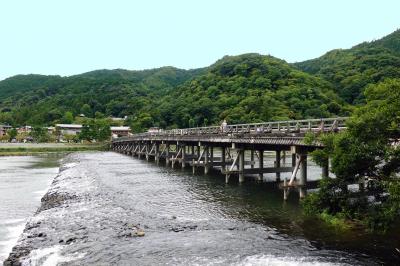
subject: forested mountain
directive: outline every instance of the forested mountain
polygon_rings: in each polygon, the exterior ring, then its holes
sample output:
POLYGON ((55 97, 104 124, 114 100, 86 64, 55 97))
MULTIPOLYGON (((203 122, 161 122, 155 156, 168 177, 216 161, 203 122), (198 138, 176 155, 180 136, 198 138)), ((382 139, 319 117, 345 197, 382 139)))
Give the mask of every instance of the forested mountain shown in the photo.
POLYGON ((273 57, 256 54, 246 54, 238 56, 226 56, 207 68, 191 70, 183 70, 170 67, 139 71, 117 70, 99 70, 68 77, 33 75, 19 75, 0 81, 0 123, 9 123, 13 125, 49 125, 59 122, 68 122, 65 118, 67 112, 76 116, 82 113, 88 117, 129 116, 128 123, 138 132, 152 126, 159 126, 163 128, 197 126, 217 124, 225 118, 230 123, 325 117, 350 114, 354 104, 364 104, 363 92, 368 85, 375 84, 383 79, 400 77, 400 30, 379 40, 360 44, 350 49, 331 51, 317 59, 291 64, 273 57))
POLYGON ((247 54, 238 56, 227 56, 220 60, 210 67, 206 73, 180 86, 160 101, 160 120, 167 125, 172 125, 177 127, 198 126, 209 124, 215 124, 226 118, 231 123, 241 123, 321 117, 326 117, 346 114, 346 108, 343 101, 334 93, 329 83, 321 79, 295 69, 285 62, 270 56, 264 56, 257 54, 247 54))
POLYGON ((158 69, 139 71, 115 70, 100 70, 69 77, 45 76, 38 75, 16 76, 0 82, 0 121, 17 125, 30 124, 36 125, 51 124, 63 121, 64 114, 69 111, 76 115, 82 113, 89 117, 115 116, 137 115, 144 106, 149 106, 151 102, 172 90, 178 85, 206 70, 200 69, 187 71, 170 67, 164 67, 158 69), (11 88, 14 93, 9 97, 11 88), (29 80, 34 81, 29 84, 29 80))
POLYGON ((355 46, 350 49, 340 49, 331 51, 316 59, 306 61, 294 64, 295 66, 304 71, 323 78, 332 83, 337 93, 346 101, 351 104, 364 104, 365 98, 363 93, 367 85, 371 84, 375 84, 387 78, 400 78, 400 29, 379 40, 371 42, 366 42, 355 46))

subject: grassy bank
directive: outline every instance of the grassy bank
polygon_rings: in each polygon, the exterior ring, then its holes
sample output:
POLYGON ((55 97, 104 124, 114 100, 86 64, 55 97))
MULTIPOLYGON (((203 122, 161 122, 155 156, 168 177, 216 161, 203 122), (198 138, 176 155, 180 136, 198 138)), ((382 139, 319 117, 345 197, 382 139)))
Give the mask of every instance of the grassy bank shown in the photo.
POLYGON ((32 143, 0 143, 0 156, 10 156, 33 155, 39 153, 64 152, 88 151, 92 151, 107 150, 109 143, 84 144, 76 144, 54 143, 40 143, 36 144, 32 143))

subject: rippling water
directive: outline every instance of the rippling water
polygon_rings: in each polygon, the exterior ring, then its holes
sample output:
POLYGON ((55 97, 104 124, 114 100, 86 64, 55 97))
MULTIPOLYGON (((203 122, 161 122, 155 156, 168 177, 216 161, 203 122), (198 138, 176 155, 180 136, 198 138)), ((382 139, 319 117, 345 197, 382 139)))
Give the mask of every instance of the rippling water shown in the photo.
POLYGON ((35 212, 40 205, 40 199, 46 192, 53 178, 58 171, 57 156, 50 157, 48 156, 41 157, 25 156, 14 156, 12 157, 0 157, 0 264, 7 257, 12 248, 16 243, 19 236, 22 232, 26 222, 35 212))
POLYGON ((296 196, 284 204, 281 193, 271 184, 246 183, 241 185, 234 183, 226 185, 222 176, 215 173, 210 175, 192 175, 190 171, 175 170, 112 152, 76 153, 65 158, 59 175, 55 178, 40 210, 29 222, 18 245, 20 249, 29 251, 23 262, 28 265, 192 265, 350 265, 380 264, 382 258, 375 256, 373 247, 369 248, 365 240, 373 241, 371 236, 356 234, 340 234, 318 223, 302 218, 296 196), (145 236, 139 237, 137 232, 144 232, 145 236))

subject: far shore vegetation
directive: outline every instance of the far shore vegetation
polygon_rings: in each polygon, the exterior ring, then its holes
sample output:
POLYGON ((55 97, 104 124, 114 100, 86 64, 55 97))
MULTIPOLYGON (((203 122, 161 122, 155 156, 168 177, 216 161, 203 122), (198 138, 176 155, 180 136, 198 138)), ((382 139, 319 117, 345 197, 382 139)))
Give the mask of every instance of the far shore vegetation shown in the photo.
POLYGON ((0 156, 11 156, 28 155, 32 155, 40 153, 67 152, 86 151, 101 151, 108 150, 109 146, 109 142, 101 142, 99 143, 78 143, 80 144, 72 143, 51 143, 51 145, 45 145, 49 143, 30 144, 26 143, 14 143, 16 144, 11 146, 9 145, 5 145, 0 143, 0 156))

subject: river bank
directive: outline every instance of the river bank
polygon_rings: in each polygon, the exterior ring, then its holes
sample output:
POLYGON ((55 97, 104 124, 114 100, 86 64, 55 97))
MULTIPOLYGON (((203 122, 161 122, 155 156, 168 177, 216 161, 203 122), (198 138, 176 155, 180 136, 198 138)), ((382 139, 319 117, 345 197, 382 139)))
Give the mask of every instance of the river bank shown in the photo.
POLYGON ((283 265, 373 265, 396 260, 389 256, 392 239, 385 240, 358 232, 342 234, 314 220, 303 220, 296 199, 283 203, 281 192, 269 184, 247 183, 243 185, 225 184, 222 176, 208 175, 193 175, 188 171, 179 171, 111 152, 70 153, 63 161, 60 172, 53 181, 36 214, 27 222, 24 232, 4 265, 23 263, 35 265, 66 263, 73 265, 166 265, 283 265), (145 232, 141 238, 137 232, 145 232))
POLYGON ((64 143, 0 143, 0 156, 14 156, 33 155, 43 153, 71 152, 82 151, 103 151, 108 149, 108 144, 106 143, 82 144, 64 143))

